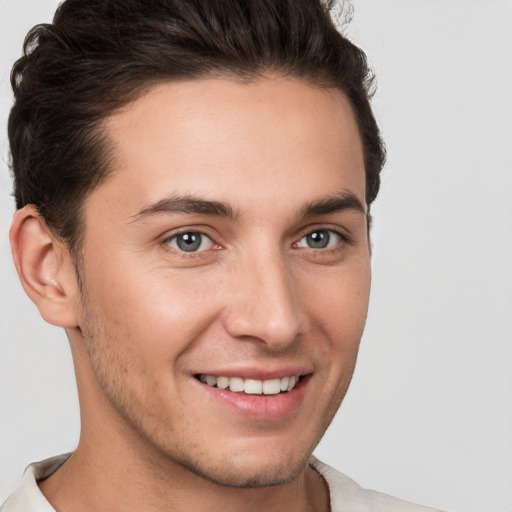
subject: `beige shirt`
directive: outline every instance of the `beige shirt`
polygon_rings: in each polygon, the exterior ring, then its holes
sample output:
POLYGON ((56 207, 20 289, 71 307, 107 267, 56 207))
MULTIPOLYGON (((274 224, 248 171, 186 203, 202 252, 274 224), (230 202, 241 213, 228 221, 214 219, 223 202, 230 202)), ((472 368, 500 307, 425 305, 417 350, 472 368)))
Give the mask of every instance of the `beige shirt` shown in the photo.
MULTIPOLYGON (((378 492, 362 488, 349 478, 336 470, 312 457, 310 461, 311 466, 323 476, 329 488, 330 494, 331 512, 440 512, 433 509, 409 503, 378 492)), ((0 512, 55 512, 55 510, 46 499, 39 489, 37 481, 48 477, 58 469, 65 461, 69 454, 52 458, 32 464, 26 469, 22 484, 15 493, 11 495, 0 509, 0 512)))

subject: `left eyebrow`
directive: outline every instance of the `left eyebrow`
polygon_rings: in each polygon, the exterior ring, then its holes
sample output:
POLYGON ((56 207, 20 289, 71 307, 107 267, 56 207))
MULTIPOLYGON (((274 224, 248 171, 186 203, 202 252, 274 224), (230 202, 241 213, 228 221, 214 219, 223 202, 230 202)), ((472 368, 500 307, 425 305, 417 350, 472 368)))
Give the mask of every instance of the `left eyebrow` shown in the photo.
POLYGON ((366 210, 361 201, 351 192, 347 191, 344 191, 335 195, 317 200, 303 206, 299 211, 298 215, 302 218, 324 215, 345 210, 354 210, 366 215, 366 210))

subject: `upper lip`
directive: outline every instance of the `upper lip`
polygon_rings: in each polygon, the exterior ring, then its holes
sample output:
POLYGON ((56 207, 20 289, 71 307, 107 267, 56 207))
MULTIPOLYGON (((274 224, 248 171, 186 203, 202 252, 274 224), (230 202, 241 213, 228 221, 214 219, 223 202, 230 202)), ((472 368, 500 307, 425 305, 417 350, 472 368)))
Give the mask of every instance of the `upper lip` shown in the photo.
POLYGON ((241 377, 246 379, 267 380, 286 377, 306 375, 312 373, 312 369, 308 366, 304 365, 292 365, 273 368, 266 367, 244 366, 216 369, 207 369, 193 372, 194 375, 207 375, 229 377, 241 377))

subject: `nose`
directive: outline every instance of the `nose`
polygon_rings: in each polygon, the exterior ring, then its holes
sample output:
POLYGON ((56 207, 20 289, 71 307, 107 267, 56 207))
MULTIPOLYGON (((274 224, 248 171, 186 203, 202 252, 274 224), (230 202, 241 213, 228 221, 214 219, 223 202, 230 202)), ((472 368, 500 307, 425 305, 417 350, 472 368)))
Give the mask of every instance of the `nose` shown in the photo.
POLYGON ((225 312, 225 328, 233 338, 258 340, 274 350, 282 350, 292 343, 307 330, 307 316, 302 308, 299 284, 294 277, 292 270, 288 267, 277 250, 273 255, 267 254, 263 256, 259 253, 257 257, 250 258, 232 275, 231 286, 234 293, 230 294, 231 300, 229 305, 225 312))

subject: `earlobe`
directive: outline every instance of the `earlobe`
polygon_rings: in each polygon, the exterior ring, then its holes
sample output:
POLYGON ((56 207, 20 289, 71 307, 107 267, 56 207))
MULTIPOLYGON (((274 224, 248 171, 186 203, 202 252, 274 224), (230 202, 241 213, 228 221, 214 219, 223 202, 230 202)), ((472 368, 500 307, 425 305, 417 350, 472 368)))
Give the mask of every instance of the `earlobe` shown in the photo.
POLYGON ((48 227, 34 205, 28 205, 16 212, 10 231, 10 240, 13 257, 17 272, 25 292, 36 305, 42 317, 51 324, 66 328, 73 328, 77 326, 76 301, 77 286, 73 263, 66 247, 54 235, 48 227))

